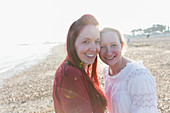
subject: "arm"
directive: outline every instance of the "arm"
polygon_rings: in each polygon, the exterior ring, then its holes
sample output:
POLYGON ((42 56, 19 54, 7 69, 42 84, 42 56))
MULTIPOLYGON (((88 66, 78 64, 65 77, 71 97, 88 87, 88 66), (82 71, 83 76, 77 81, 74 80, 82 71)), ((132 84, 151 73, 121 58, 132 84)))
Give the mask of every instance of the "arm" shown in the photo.
POLYGON ((128 90, 132 100, 131 113, 158 113, 157 105, 156 88, 156 83, 150 72, 146 69, 139 69, 132 72, 132 77, 129 82, 128 86, 128 90))
POLYGON ((68 67, 66 70, 66 75, 62 78, 61 83, 59 88, 57 88, 57 95, 59 99, 62 106, 63 112, 68 113, 90 113, 94 112, 92 110, 91 104, 88 93, 86 87, 87 84, 86 81, 84 81, 82 73, 77 69, 72 67, 68 67))

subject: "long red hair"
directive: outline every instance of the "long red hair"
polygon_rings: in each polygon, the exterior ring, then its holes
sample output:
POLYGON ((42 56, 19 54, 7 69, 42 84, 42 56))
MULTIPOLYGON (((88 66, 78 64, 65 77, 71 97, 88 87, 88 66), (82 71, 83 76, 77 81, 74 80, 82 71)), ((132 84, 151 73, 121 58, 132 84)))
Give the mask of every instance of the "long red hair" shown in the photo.
POLYGON ((87 15, 83 15, 81 18, 74 22, 73 23, 70 27, 67 36, 67 40, 66 44, 67 52, 67 56, 65 60, 65 66, 70 65, 71 65, 77 68, 83 73, 84 77, 84 78, 87 82, 89 87, 89 96, 91 101, 92 107, 96 104, 98 104, 99 99, 104 109, 106 108, 107 104, 106 98, 104 94, 100 88, 99 87, 99 83, 97 75, 97 56, 93 64, 89 65, 89 71, 91 74, 91 79, 89 76, 86 72, 84 68, 83 67, 82 63, 78 56, 76 52, 75 43, 76 39, 84 27, 88 25, 93 25, 97 27, 99 24, 97 20, 92 15, 86 14, 87 15))

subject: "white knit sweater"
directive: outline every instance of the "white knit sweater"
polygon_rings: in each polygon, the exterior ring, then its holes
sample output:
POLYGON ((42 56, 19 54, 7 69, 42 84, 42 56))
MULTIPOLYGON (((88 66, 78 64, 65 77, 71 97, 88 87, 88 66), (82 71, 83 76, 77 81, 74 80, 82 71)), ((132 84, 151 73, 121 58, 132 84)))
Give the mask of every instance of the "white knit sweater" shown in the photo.
POLYGON ((114 76, 110 76, 108 73, 108 67, 105 67, 103 71, 103 75, 105 82, 105 92, 107 99, 108 103, 108 107, 109 113, 158 113, 157 105, 156 88, 156 84, 155 80, 148 69, 142 64, 142 61, 140 61, 136 62, 128 63, 125 68, 121 70, 118 74, 114 76))

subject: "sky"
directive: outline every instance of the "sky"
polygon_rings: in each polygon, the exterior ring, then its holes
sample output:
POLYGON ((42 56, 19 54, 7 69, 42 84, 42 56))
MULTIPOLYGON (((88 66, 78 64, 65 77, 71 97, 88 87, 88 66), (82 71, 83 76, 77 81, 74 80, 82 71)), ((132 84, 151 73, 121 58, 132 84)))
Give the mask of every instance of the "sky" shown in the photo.
POLYGON ((170 4, 170 0, 82 0, 84 1, 78 0, 0 0, 0 45, 6 45, 16 43, 39 43, 47 41, 65 42, 67 33, 70 26, 73 22, 85 14, 90 14, 94 15, 99 22, 99 29, 106 27, 112 27, 118 29, 123 34, 130 34, 131 30, 140 28, 144 29, 147 28, 152 27, 153 24, 160 24, 170 26, 170 17, 169 13, 170 9, 169 4, 170 4))

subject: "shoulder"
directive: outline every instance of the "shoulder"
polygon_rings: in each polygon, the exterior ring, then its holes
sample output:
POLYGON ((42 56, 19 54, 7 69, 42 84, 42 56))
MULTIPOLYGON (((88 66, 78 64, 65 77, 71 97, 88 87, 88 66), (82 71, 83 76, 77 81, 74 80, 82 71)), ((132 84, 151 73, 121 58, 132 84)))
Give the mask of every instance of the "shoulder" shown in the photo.
POLYGON ((126 64, 129 65, 130 68, 134 70, 142 68, 147 68, 143 65, 143 61, 132 61, 126 64))
POLYGON ((139 72, 144 72, 148 69, 143 65, 143 62, 141 61, 133 61, 131 62, 126 64, 126 66, 124 70, 125 71, 127 75, 133 76, 137 75, 134 73, 138 72, 141 73, 139 72))
POLYGON ((120 77, 122 78, 121 79, 127 80, 128 81, 132 78, 137 77, 135 76, 139 75, 134 73, 137 72, 140 70, 140 71, 144 69, 145 69, 147 68, 143 65, 142 61, 129 61, 131 62, 127 62, 125 68, 121 70, 120 74, 121 72, 121 75, 125 75, 120 77))
POLYGON ((132 70, 130 74, 129 79, 136 79, 134 80, 141 79, 142 80, 143 79, 147 79, 154 80, 154 79, 150 71, 149 72, 149 68, 148 70, 147 67, 143 65, 143 62, 141 61, 139 61, 132 64, 134 65, 130 67, 133 68, 130 70, 132 70))
POLYGON ((55 74, 55 81, 57 81, 59 85, 62 81, 63 84, 63 82, 67 82, 67 80, 72 81, 73 81, 79 78, 82 78, 82 74, 83 75, 81 71, 77 68, 69 65, 63 66, 65 65, 61 65, 61 67, 60 65, 55 74))
POLYGON ((153 79, 153 77, 150 71, 148 70, 150 69, 145 68, 147 67, 143 65, 142 61, 141 61, 134 63, 134 65, 130 68, 133 68, 130 74, 129 78, 132 79, 136 79, 138 78, 143 79, 141 78, 145 79, 143 78, 153 79))
POLYGON ((141 92, 155 91, 156 89, 156 84, 155 80, 150 71, 146 68, 140 68, 136 69, 130 74, 128 84, 129 89, 133 92, 133 90, 135 94, 135 92, 139 92, 143 91, 141 92))
POLYGON ((84 86, 86 82, 84 81, 83 74, 78 68, 68 65, 67 65, 64 70, 64 73, 63 71, 61 78, 60 76, 60 81, 59 85, 60 87, 64 87, 64 89, 67 89, 76 90, 83 87, 84 86))
POLYGON ((65 70, 66 74, 70 74, 75 73, 80 74, 81 72, 78 68, 68 65, 66 66, 64 72, 65 70))
POLYGON ((83 74, 78 68, 68 65, 67 65, 64 70, 64 76, 62 77, 69 79, 70 81, 74 80, 72 81, 79 79, 77 78, 82 78, 83 74))

